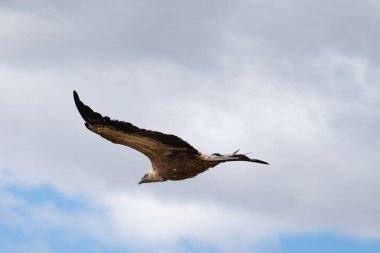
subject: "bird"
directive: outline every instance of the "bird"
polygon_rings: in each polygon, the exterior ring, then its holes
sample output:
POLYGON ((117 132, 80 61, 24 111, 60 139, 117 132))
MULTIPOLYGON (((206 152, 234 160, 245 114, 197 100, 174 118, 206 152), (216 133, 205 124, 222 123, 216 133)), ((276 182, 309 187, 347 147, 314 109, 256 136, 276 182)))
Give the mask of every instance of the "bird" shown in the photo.
POLYGON ((268 164, 267 162, 257 159, 250 158, 245 154, 238 154, 239 149, 231 154, 222 154, 218 153, 208 154, 202 153, 196 149, 187 142, 176 136, 171 134, 165 134, 161 132, 143 129, 135 126, 128 122, 111 119, 107 116, 103 116, 99 113, 94 111, 88 106, 81 101, 75 89, 73 93, 75 104, 80 114, 85 122, 85 126, 91 131, 112 142, 112 143, 124 145, 140 152, 149 158, 151 162, 151 167, 138 183, 141 184, 145 183, 162 182, 169 180, 176 181, 192 178, 221 163, 236 161, 243 161, 264 164, 268 164))

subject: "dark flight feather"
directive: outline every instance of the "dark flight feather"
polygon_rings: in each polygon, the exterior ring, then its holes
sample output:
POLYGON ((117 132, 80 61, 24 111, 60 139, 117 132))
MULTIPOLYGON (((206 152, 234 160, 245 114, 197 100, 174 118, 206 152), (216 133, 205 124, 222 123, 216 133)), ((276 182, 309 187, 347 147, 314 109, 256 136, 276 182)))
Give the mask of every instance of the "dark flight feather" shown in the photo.
POLYGON ((85 126, 91 130, 90 126, 101 126, 113 128, 126 134, 129 134, 137 137, 146 138, 152 141, 160 143, 168 147, 182 149, 187 153, 195 154, 199 154, 198 150, 197 150, 188 143, 180 138, 174 135, 161 133, 162 132, 153 131, 139 128, 128 122, 113 120, 106 116, 104 117, 99 113, 93 111, 90 107, 86 105, 80 100, 78 95, 75 90, 73 93, 76 106, 80 114, 85 121, 85 126))

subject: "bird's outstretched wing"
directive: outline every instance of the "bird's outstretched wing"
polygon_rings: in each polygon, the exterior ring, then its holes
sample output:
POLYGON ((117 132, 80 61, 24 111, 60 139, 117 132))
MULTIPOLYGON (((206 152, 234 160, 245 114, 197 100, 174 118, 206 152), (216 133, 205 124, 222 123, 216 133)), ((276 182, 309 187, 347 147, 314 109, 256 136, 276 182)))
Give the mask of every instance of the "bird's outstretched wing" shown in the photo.
POLYGON ((73 92, 73 93, 76 106, 83 119, 86 121, 85 126, 90 130, 98 134, 104 138, 114 143, 121 144, 137 150, 149 157, 151 160, 158 156, 165 155, 169 155, 173 152, 185 152, 191 154, 200 154, 197 150, 188 143, 175 135, 165 134, 160 132, 143 129, 137 127, 128 122, 112 120, 108 117, 104 117, 99 113, 95 112, 81 101, 76 91, 73 92))

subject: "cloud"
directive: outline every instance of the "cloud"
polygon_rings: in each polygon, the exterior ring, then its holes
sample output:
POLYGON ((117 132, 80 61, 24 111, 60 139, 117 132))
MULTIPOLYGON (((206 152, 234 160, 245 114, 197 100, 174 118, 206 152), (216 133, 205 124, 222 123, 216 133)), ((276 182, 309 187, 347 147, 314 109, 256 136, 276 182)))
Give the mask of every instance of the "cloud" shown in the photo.
POLYGON ((57 65, 64 66, 81 63, 87 64, 98 63, 115 64, 126 61, 134 63, 143 59, 172 59, 179 63, 192 66, 200 70, 213 67, 217 63, 213 56, 224 46, 221 42, 219 31, 213 29, 223 22, 223 12, 228 10, 226 4, 221 2, 207 1, 197 4, 165 0, 165 4, 152 1, 111 1, 106 5, 100 1, 70 1, 70 5, 56 2, 35 1, 34 5, 18 2, 8 3, 2 13, 3 20, 8 22, 7 28, 0 32, 1 37, 7 42, 2 48, 3 59, 14 64, 38 66, 46 67, 51 61, 55 61, 57 65), (214 15, 209 15, 209 10, 213 10, 214 15), (18 31, 26 29, 28 33, 18 31), (19 41, 15 45, 12 41, 19 41), (180 19, 181 25, 177 25, 180 19), (188 47, 189 42, 192 46, 188 47))
POLYGON ((138 248, 146 241, 159 246, 165 252, 165 245, 187 239, 222 248, 248 248, 258 242, 281 234, 328 231, 363 238, 379 238, 379 207, 374 194, 379 191, 378 154, 380 137, 376 130, 380 127, 377 49, 375 31, 379 24, 376 14, 377 4, 371 1, 333 2, 328 11, 323 3, 292 1, 285 3, 254 1, 187 3, 167 1, 165 5, 146 1, 112 1, 107 3, 82 1, 65 3, 38 1, 28 4, 21 1, 4 2, 0 17, 8 25, 0 29, 0 56, 0 112, 4 121, 0 133, 0 167, 11 172, 14 182, 20 185, 35 186, 47 183, 66 195, 84 194, 87 200, 105 212, 90 219, 72 218, 68 224, 81 223, 85 233, 115 244, 136 242, 138 248), (221 165, 191 180, 142 186, 136 184, 151 164, 139 153, 110 143, 86 130, 72 100, 72 92, 75 88, 82 100, 96 110, 113 118, 130 121, 138 126, 178 135, 202 151, 226 153, 240 149, 245 152, 253 151, 253 156, 268 161, 272 165, 266 167, 243 163, 233 163, 221 165))
POLYGON ((267 237, 270 230, 273 225, 270 221, 260 215, 256 215, 237 208, 228 208, 208 203, 201 204, 194 202, 188 202, 158 199, 151 196, 134 196, 131 194, 122 194, 118 196, 114 195, 104 197, 104 205, 109 211, 107 215, 114 230, 121 240, 129 237, 129 241, 137 242, 141 245, 169 245, 175 242, 180 242, 185 239, 189 239, 224 250, 233 247, 235 240, 239 240, 248 249, 253 246, 255 241, 267 237))
MULTIPOLYGON (((162 252, 183 250, 182 241, 191 240, 211 246, 223 251, 234 248, 234 240, 239 239, 248 249, 253 246, 253 237, 256 242, 262 237, 266 237, 270 228, 264 217, 254 217, 243 210, 226 208, 210 204, 199 205, 198 203, 170 201, 164 202, 146 194, 134 192, 98 196, 95 202, 88 201, 92 198, 64 195, 49 186, 37 187, 21 187, 10 182, 3 184, 0 193, 4 204, 0 210, 2 217, 0 234, 2 234, 4 226, 8 228, 7 237, 12 230, 15 235, 8 239, 14 243, 18 241, 21 245, 18 250, 24 252, 25 243, 30 243, 30 247, 48 252, 56 246, 54 240, 67 242, 66 252, 73 243, 74 238, 91 238, 103 247, 115 248, 123 247, 140 251, 149 250, 157 250, 162 252), (244 227, 255 227, 254 231, 244 227), (56 238, 52 241, 46 240, 51 237, 56 238), (245 240, 249 234, 251 240, 245 240), (230 233, 234 234, 232 239, 230 233)), ((2 242, 3 247, 15 249, 17 248, 2 242)))
MULTIPOLYGON (((240 147, 244 150, 257 149, 255 156, 271 161, 271 167, 253 167, 249 164, 234 164, 222 165, 189 181, 160 184, 138 187, 137 182, 149 165, 148 161, 137 153, 109 144, 86 130, 71 103, 71 90, 58 86, 50 89, 51 94, 38 97, 40 102, 19 107, 21 112, 11 115, 27 115, 24 120, 33 131, 33 136, 27 131, 19 131, 20 121, 5 132, 4 139, 8 145, 3 147, 3 153, 23 146, 22 160, 18 160, 19 153, 10 153, 6 160, 20 183, 37 184, 47 181, 67 193, 83 192, 91 196, 95 204, 105 209, 104 222, 113 226, 96 225, 92 230, 101 239, 102 230, 112 234, 116 241, 108 235, 107 239, 117 245, 123 240, 140 242, 149 241, 154 245, 163 245, 171 240, 175 242, 185 237, 220 247, 220 240, 229 244, 250 245, 251 238, 264 238, 283 233, 295 233, 330 230, 351 235, 377 237, 378 224, 372 220, 377 214, 378 207, 371 196, 378 190, 376 177, 372 177, 375 170, 374 158, 368 157, 373 149, 363 147, 360 151, 370 160, 363 161, 362 156, 353 156, 354 149, 340 143, 351 133, 364 134, 359 128, 346 128, 330 120, 341 114, 340 98, 324 99, 323 93, 306 93, 303 97, 290 85, 278 92, 279 83, 248 72, 239 74, 241 86, 234 90, 227 87, 226 91, 232 91, 223 104, 203 98, 198 98, 198 104, 186 97, 182 103, 183 111, 189 115, 187 128, 183 128, 181 124, 172 124, 171 119, 159 121, 157 128, 170 129, 181 136, 188 134, 187 140, 191 139, 203 149, 212 151, 216 149, 227 152, 240 147), (212 237, 202 236, 205 228, 216 229, 220 234, 211 233, 212 237), (210 121, 206 115, 213 113, 215 105, 221 106, 210 121), (227 237, 237 233, 239 240, 228 242, 227 237), (167 229, 158 235, 158 230, 165 225, 167 229), (238 100, 239 104, 234 107, 228 104, 238 100), (251 86, 243 82, 252 82, 258 86, 251 86), (217 133, 209 134, 210 129, 216 129, 217 133), (230 143, 241 143, 232 148, 230 143), (50 103, 52 97, 56 98, 54 104, 50 103), (146 214, 140 210, 150 210, 146 214), (144 232, 149 227, 150 233, 144 232), (205 139, 213 141, 204 143, 205 139), (42 117, 38 111, 44 112, 42 117)), ((12 88, 6 102, 14 109, 25 100, 29 91, 16 90, 12 88)), ((95 103, 106 107, 100 112, 115 111, 106 103, 100 103, 93 90, 89 95, 83 94, 82 99, 95 108, 91 94, 95 94, 95 103)), ((130 109, 124 118, 136 117, 143 124, 155 126, 156 122, 148 117, 135 115, 136 111, 130 109)), ((162 108, 147 108, 146 112, 155 117, 157 111, 177 111, 161 102, 162 108)), ((15 81, 17 76, 21 82, 34 79, 35 74, 24 77, 15 74, 9 79, 15 81)), ((44 91, 53 78, 45 75, 46 81, 36 89, 44 91)), ((115 106, 121 116, 127 112, 122 108, 115 106)), ((148 92, 148 97, 153 98, 155 93, 148 92)), ((132 100, 131 106, 140 102, 132 100)), ((118 101, 124 101, 120 94, 118 101)), ((62 83, 67 77, 61 76, 62 83)), ((120 80, 125 77, 119 73, 120 80)), ((356 139, 360 145, 361 138, 356 139)))

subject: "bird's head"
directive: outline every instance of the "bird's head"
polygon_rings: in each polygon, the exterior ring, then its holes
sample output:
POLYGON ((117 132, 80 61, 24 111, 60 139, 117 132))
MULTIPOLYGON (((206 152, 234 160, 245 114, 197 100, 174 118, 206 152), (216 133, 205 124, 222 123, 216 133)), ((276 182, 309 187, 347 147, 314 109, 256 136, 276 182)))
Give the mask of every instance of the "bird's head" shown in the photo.
POLYGON ((158 174, 155 170, 151 169, 141 178, 140 182, 139 180, 139 185, 143 183, 161 182, 166 181, 163 177, 158 174))

